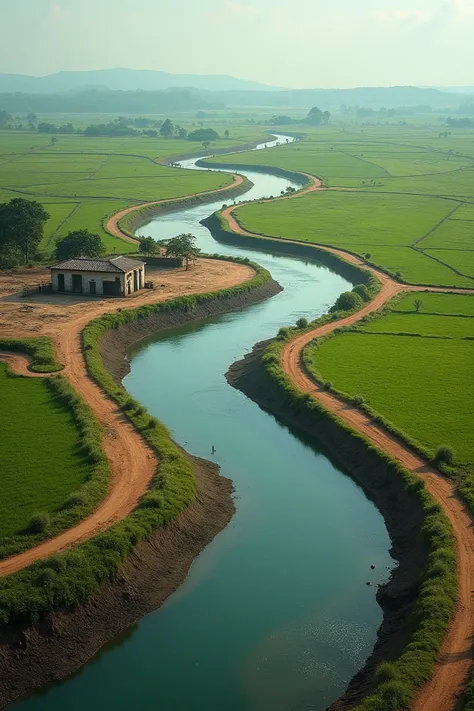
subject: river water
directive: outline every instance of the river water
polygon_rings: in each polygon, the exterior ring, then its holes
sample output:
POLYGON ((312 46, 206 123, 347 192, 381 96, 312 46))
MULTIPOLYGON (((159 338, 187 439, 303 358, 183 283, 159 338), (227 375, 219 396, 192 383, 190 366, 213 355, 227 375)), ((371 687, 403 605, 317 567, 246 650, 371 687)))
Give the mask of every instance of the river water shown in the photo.
MULTIPOLYGON (((11 707, 17 711, 79 711, 87 708, 108 711, 302 711, 309 708, 321 711, 341 694, 350 678, 363 664, 373 646, 382 615, 375 599, 375 585, 387 579, 393 562, 388 553, 390 543, 381 515, 361 490, 320 447, 285 426, 226 383, 224 375, 230 365, 250 350, 255 342, 273 336, 280 326, 322 314, 349 285, 346 280, 317 262, 219 244, 199 222, 221 206, 219 202, 161 216, 139 230, 158 239, 192 231, 204 252, 247 256, 268 268, 285 290, 268 301, 236 312, 166 332, 137 344, 131 351, 131 372, 123 381, 128 390, 171 429, 174 438, 193 454, 210 459, 212 444, 218 449, 214 459, 234 482, 237 512, 229 526, 210 544, 194 563, 185 584, 160 609, 146 617, 71 678, 11 707)), ((255 185, 241 200, 276 195, 293 182, 274 176, 240 169, 255 185)), ((195 161, 182 161, 183 167, 192 168, 195 161)))

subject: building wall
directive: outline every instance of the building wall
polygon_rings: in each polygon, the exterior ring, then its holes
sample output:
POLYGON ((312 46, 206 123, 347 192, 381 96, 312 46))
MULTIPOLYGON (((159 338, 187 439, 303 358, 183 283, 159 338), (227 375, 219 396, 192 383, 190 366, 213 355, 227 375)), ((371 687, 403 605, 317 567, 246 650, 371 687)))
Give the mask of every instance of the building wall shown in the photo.
POLYGON ((94 295, 90 288, 91 281, 95 282, 95 295, 100 296, 104 294, 103 281, 114 282, 118 277, 120 285, 120 291, 119 296, 126 296, 144 288, 145 274, 145 270, 143 266, 124 274, 125 273, 103 272, 79 272, 56 269, 51 269, 52 291, 58 293, 58 274, 64 274, 64 293, 73 293, 73 274, 80 274, 82 277, 82 284, 83 288, 81 293, 88 295, 94 295), (135 270, 137 273, 137 279, 135 283, 134 274, 135 270))
POLYGON ((96 289, 95 294, 99 296, 103 294, 103 281, 115 282, 115 278, 118 277, 120 285, 120 295, 124 295, 124 289, 125 275, 122 273, 100 272, 77 272, 62 270, 51 270, 52 280, 52 288, 53 292, 58 292, 58 275, 63 273, 65 285, 64 293, 73 293, 72 280, 73 274, 81 274, 83 287, 82 294, 91 295, 90 286, 91 281, 95 282, 96 289))

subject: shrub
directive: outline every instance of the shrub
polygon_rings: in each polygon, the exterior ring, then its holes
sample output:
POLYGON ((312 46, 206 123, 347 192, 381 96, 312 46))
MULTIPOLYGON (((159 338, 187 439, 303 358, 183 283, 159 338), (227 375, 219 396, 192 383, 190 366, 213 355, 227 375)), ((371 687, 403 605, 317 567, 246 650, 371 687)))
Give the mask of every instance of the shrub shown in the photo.
POLYGON ((377 668, 375 675, 376 682, 382 684, 399 678, 399 674, 394 664, 389 662, 382 662, 377 668))
POLYGON ((361 405, 365 404, 365 399, 359 394, 355 394, 353 398, 352 399, 353 404, 357 406, 361 406, 361 405))
POLYGON ((34 534, 41 533, 46 531, 50 524, 50 516, 46 513, 36 513, 31 519, 28 525, 28 531, 34 534))
POLYGON ((367 302, 371 300, 371 295, 368 288, 365 284, 358 284, 352 289, 353 293, 355 293, 359 295, 364 302, 367 302))
POLYGON ((328 391, 331 391, 333 387, 333 383, 330 381, 326 381, 323 385, 324 389, 328 391))
POLYGON ((349 292, 344 292, 340 295, 336 301, 335 305, 330 310, 332 313, 340 311, 351 311, 357 309, 361 307, 363 302, 361 298, 358 294, 353 291, 349 292))
POLYGON ((279 329, 278 334, 278 338, 280 338, 282 340, 286 340, 290 335, 290 329, 287 327, 283 327, 279 329))
POLYGON ((454 454, 453 450, 449 447, 445 446, 440 446, 435 454, 434 461, 437 464, 445 463, 443 464, 453 464, 454 460, 454 454))
POLYGON ((302 329, 306 329, 308 326, 308 320, 304 317, 302 317, 298 319, 296 323, 297 328, 302 329))

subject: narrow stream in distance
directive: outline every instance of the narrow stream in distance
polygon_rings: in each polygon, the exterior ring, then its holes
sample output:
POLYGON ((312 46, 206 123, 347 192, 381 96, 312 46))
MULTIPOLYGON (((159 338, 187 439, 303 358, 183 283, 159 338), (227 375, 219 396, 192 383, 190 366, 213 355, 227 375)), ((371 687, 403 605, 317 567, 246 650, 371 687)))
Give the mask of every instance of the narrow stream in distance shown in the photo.
MULTIPOLYGON (((205 252, 247 256, 268 268, 285 290, 268 301, 236 312, 165 332, 136 344, 131 352, 131 372, 123 381, 128 390, 171 429, 174 438, 193 454, 210 459, 212 444, 218 449, 215 458, 225 476, 234 481, 237 512, 229 525, 196 560, 184 585, 157 611, 145 617, 128 633, 100 653, 75 676, 11 707, 17 711, 78 711, 87 708, 111 711, 302 711, 309 708, 321 711, 342 693, 347 683, 371 652, 382 615, 375 598, 375 585, 387 579, 393 562, 388 552, 390 543, 381 515, 364 493, 318 446, 286 427, 226 383, 224 375, 230 365, 249 351, 256 342, 273 336, 281 325, 295 323, 300 316, 311 318, 324 312, 349 285, 346 280, 317 262, 219 244, 199 222, 221 206, 222 201, 160 216, 139 231, 159 239, 191 231, 205 252)), ((277 194, 293 182, 274 176, 240 169, 255 185, 241 200, 277 194)), ((182 161, 182 166, 192 168, 196 161, 182 161)))

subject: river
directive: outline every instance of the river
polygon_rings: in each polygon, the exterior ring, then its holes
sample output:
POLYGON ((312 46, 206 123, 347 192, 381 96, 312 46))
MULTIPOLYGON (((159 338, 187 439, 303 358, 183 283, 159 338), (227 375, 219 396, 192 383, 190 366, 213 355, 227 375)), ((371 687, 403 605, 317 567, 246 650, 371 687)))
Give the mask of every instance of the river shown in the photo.
MULTIPOLYGON (((383 615, 375 599, 376 584, 387 580, 393 562, 388 552, 390 543, 381 515, 361 490, 320 447, 283 425, 226 383, 224 375, 229 366, 248 352, 257 341, 273 336, 280 326, 322 314, 349 285, 346 280, 320 264, 286 256, 273 256, 270 252, 218 244, 199 222, 221 206, 218 202, 160 216, 138 231, 159 239, 188 231, 196 235, 203 252, 248 256, 268 269, 285 290, 266 302, 236 312, 165 332, 135 345, 131 351, 131 372, 123 381, 128 390, 171 429, 174 438, 193 454, 210 459, 212 444, 218 449, 214 458, 226 476, 234 481, 237 512, 230 524, 196 560, 184 585, 157 611, 145 617, 134 628, 103 651, 73 677, 11 707, 16 711, 79 711, 88 708, 106 711, 302 711, 309 708, 320 711, 337 698, 370 653, 383 615)), ((255 185, 241 200, 276 195, 295 183, 282 178, 240 169, 255 185)), ((194 168, 195 160, 182 161, 182 167, 194 168)))

